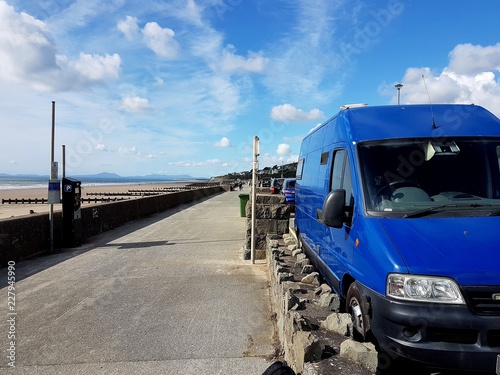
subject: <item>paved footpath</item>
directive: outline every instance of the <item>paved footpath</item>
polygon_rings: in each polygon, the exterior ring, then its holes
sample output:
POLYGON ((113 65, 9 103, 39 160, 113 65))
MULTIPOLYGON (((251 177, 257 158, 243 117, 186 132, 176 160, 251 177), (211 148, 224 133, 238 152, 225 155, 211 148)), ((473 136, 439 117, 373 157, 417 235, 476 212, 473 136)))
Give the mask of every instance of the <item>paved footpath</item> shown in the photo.
POLYGON ((8 331, 7 268, 0 269, 0 324, 1 343, 0 374, 229 374, 260 375, 270 363, 267 359, 273 354, 272 338, 273 330, 265 264, 252 265, 241 259, 246 223, 240 216, 238 192, 228 192, 126 225, 91 239, 91 243, 61 253, 16 263, 15 370, 8 367, 8 331))

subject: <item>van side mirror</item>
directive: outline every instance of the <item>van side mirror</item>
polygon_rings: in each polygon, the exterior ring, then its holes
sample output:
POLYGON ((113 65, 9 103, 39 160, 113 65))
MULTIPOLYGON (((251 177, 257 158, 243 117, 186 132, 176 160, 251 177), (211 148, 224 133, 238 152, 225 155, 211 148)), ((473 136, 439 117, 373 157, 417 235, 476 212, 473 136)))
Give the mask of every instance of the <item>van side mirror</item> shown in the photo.
POLYGON ((325 200, 323 205, 322 210, 317 209, 317 220, 323 224, 330 227, 337 228, 342 228, 344 220, 346 191, 343 189, 338 189, 330 192, 327 196, 325 200))

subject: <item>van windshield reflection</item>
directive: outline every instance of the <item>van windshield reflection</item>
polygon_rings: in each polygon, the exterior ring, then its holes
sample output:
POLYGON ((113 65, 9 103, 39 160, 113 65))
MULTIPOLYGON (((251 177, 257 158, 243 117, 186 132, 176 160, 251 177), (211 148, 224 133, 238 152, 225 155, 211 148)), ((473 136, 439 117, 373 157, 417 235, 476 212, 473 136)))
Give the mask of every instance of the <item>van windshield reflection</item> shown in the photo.
POLYGON ((431 216, 449 217, 454 216, 487 216, 500 209, 500 138, 483 138, 457 137, 459 138, 404 139, 385 141, 371 141, 358 144, 359 163, 363 185, 366 208, 369 213, 378 216, 396 216, 408 218, 431 216))

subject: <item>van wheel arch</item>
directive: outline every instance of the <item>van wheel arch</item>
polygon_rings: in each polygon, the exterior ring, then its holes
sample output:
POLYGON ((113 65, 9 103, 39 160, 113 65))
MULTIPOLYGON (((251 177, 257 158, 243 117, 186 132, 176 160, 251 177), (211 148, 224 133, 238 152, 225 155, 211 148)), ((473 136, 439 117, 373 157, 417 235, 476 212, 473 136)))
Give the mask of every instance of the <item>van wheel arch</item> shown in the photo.
POLYGON ((345 301, 345 308, 346 312, 351 314, 353 325, 353 334, 354 338, 360 341, 370 341, 371 337, 371 330, 367 304, 365 296, 361 293, 356 281, 352 281, 350 285, 346 285, 347 291, 345 301))

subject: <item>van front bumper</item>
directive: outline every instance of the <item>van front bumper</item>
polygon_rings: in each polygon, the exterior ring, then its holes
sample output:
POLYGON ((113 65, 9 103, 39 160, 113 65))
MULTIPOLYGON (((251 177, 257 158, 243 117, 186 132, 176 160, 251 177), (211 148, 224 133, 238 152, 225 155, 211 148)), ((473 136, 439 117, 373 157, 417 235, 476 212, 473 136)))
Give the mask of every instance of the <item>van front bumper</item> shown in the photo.
POLYGON ((454 305, 431 303, 406 302, 388 298, 360 284, 361 293, 368 297, 367 304, 367 309, 373 334, 377 340, 380 347, 387 356, 386 361, 400 357, 419 362, 427 366, 446 369, 458 369, 470 371, 482 371, 495 373, 497 357, 500 353, 500 316, 482 316, 474 315, 467 305, 454 305))

